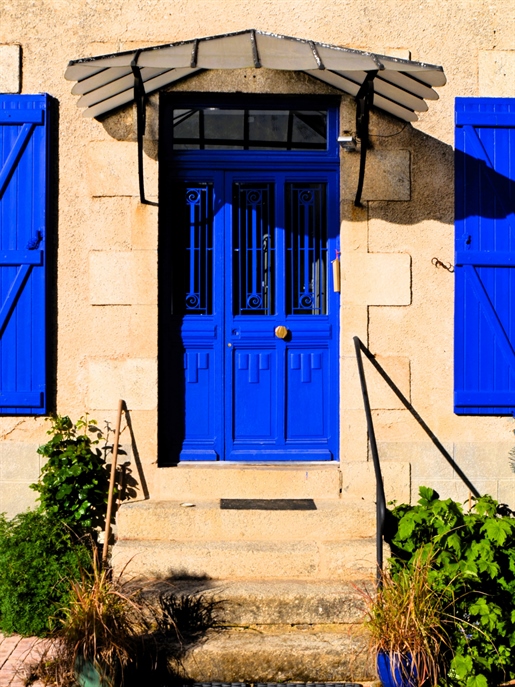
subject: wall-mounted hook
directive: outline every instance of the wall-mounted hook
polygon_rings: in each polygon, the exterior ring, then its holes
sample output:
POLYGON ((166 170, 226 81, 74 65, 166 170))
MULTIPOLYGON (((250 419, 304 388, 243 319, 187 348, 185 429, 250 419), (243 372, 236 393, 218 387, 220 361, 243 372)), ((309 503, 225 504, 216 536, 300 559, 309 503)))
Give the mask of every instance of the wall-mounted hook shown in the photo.
POLYGON ((431 261, 431 262, 436 268, 442 267, 446 270, 452 273, 454 272, 454 266, 450 263, 445 263, 435 257, 433 257, 431 261))

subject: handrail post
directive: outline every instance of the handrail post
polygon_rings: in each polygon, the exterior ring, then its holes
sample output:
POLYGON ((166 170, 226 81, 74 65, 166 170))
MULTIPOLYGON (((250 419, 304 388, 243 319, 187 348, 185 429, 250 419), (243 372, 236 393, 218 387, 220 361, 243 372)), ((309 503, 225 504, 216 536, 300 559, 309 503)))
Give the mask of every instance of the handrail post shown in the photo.
POLYGON ((373 462, 376 481, 376 546, 377 568, 377 581, 378 589, 382 584, 383 554, 383 540, 384 526, 386 515, 386 502, 378 452, 369 398, 363 364, 361 350, 363 345, 359 337, 355 336, 353 339, 355 347, 361 388, 366 417, 368 436, 373 462))

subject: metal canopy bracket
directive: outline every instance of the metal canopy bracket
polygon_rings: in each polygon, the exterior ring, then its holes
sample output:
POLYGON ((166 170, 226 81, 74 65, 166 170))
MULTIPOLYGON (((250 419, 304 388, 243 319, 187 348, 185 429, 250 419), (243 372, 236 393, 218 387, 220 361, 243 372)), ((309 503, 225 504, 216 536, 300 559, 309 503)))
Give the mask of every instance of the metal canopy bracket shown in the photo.
POLYGON ((366 156, 369 145, 369 128, 370 110, 374 101, 374 80, 377 75, 378 70, 368 72, 355 98, 356 104, 356 136, 361 140, 360 161, 358 184, 354 203, 355 207, 362 207, 361 198, 363 189, 366 161, 366 156))
POLYGON ((143 137, 145 133, 146 125, 146 94, 140 68, 138 65, 138 60, 142 51, 138 50, 130 64, 134 79, 134 99, 136 104, 137 120, 137 137, 138 159, 138 174, 140 203, 150 205, 157 205, 157 203, 150 201, 145 198, 144 183, 143 148, 143 137))

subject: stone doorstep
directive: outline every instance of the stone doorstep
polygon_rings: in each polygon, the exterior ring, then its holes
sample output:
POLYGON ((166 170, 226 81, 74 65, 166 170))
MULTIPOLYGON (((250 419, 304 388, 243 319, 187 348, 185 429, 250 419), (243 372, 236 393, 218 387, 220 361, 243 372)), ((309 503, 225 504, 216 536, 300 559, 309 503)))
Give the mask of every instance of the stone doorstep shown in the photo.
POLYGON ((117 513, 117 531, 120 540, 143 540, 199 542, 228 541, 292 541, 333 541, 366 538, 375 536, 376 517, 375 504, 369 503, 316 498, 314 502, 317 510, 237 510, 221 509, 219 499, 186 501, 174 500, 149 500, 123 504, 117 513), (183 502, 194 505, 182 506, 183 502))
POLYGON ((191 463, 183 463, 173 467, 163 467, 159 469, 158 478, 151 491, 154 499, 161 500, 169 499, 186 501, 222 498, 313 498, 340 499, 341 479, 340 464, 336 461, 332 463, 318 463, 257 465, 226 463, 222 461, 213 464, 191 463))

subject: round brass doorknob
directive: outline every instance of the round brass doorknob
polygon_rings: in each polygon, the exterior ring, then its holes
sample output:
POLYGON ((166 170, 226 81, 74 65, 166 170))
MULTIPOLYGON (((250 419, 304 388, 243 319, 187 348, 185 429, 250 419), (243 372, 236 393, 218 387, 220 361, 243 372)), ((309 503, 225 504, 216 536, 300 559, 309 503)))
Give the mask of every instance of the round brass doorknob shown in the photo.
POLYGON ((275 333, 276 337, 281 339, 285 339, 288 334, 288 329, 284 325, 280 325, 275 328, 275 333))

